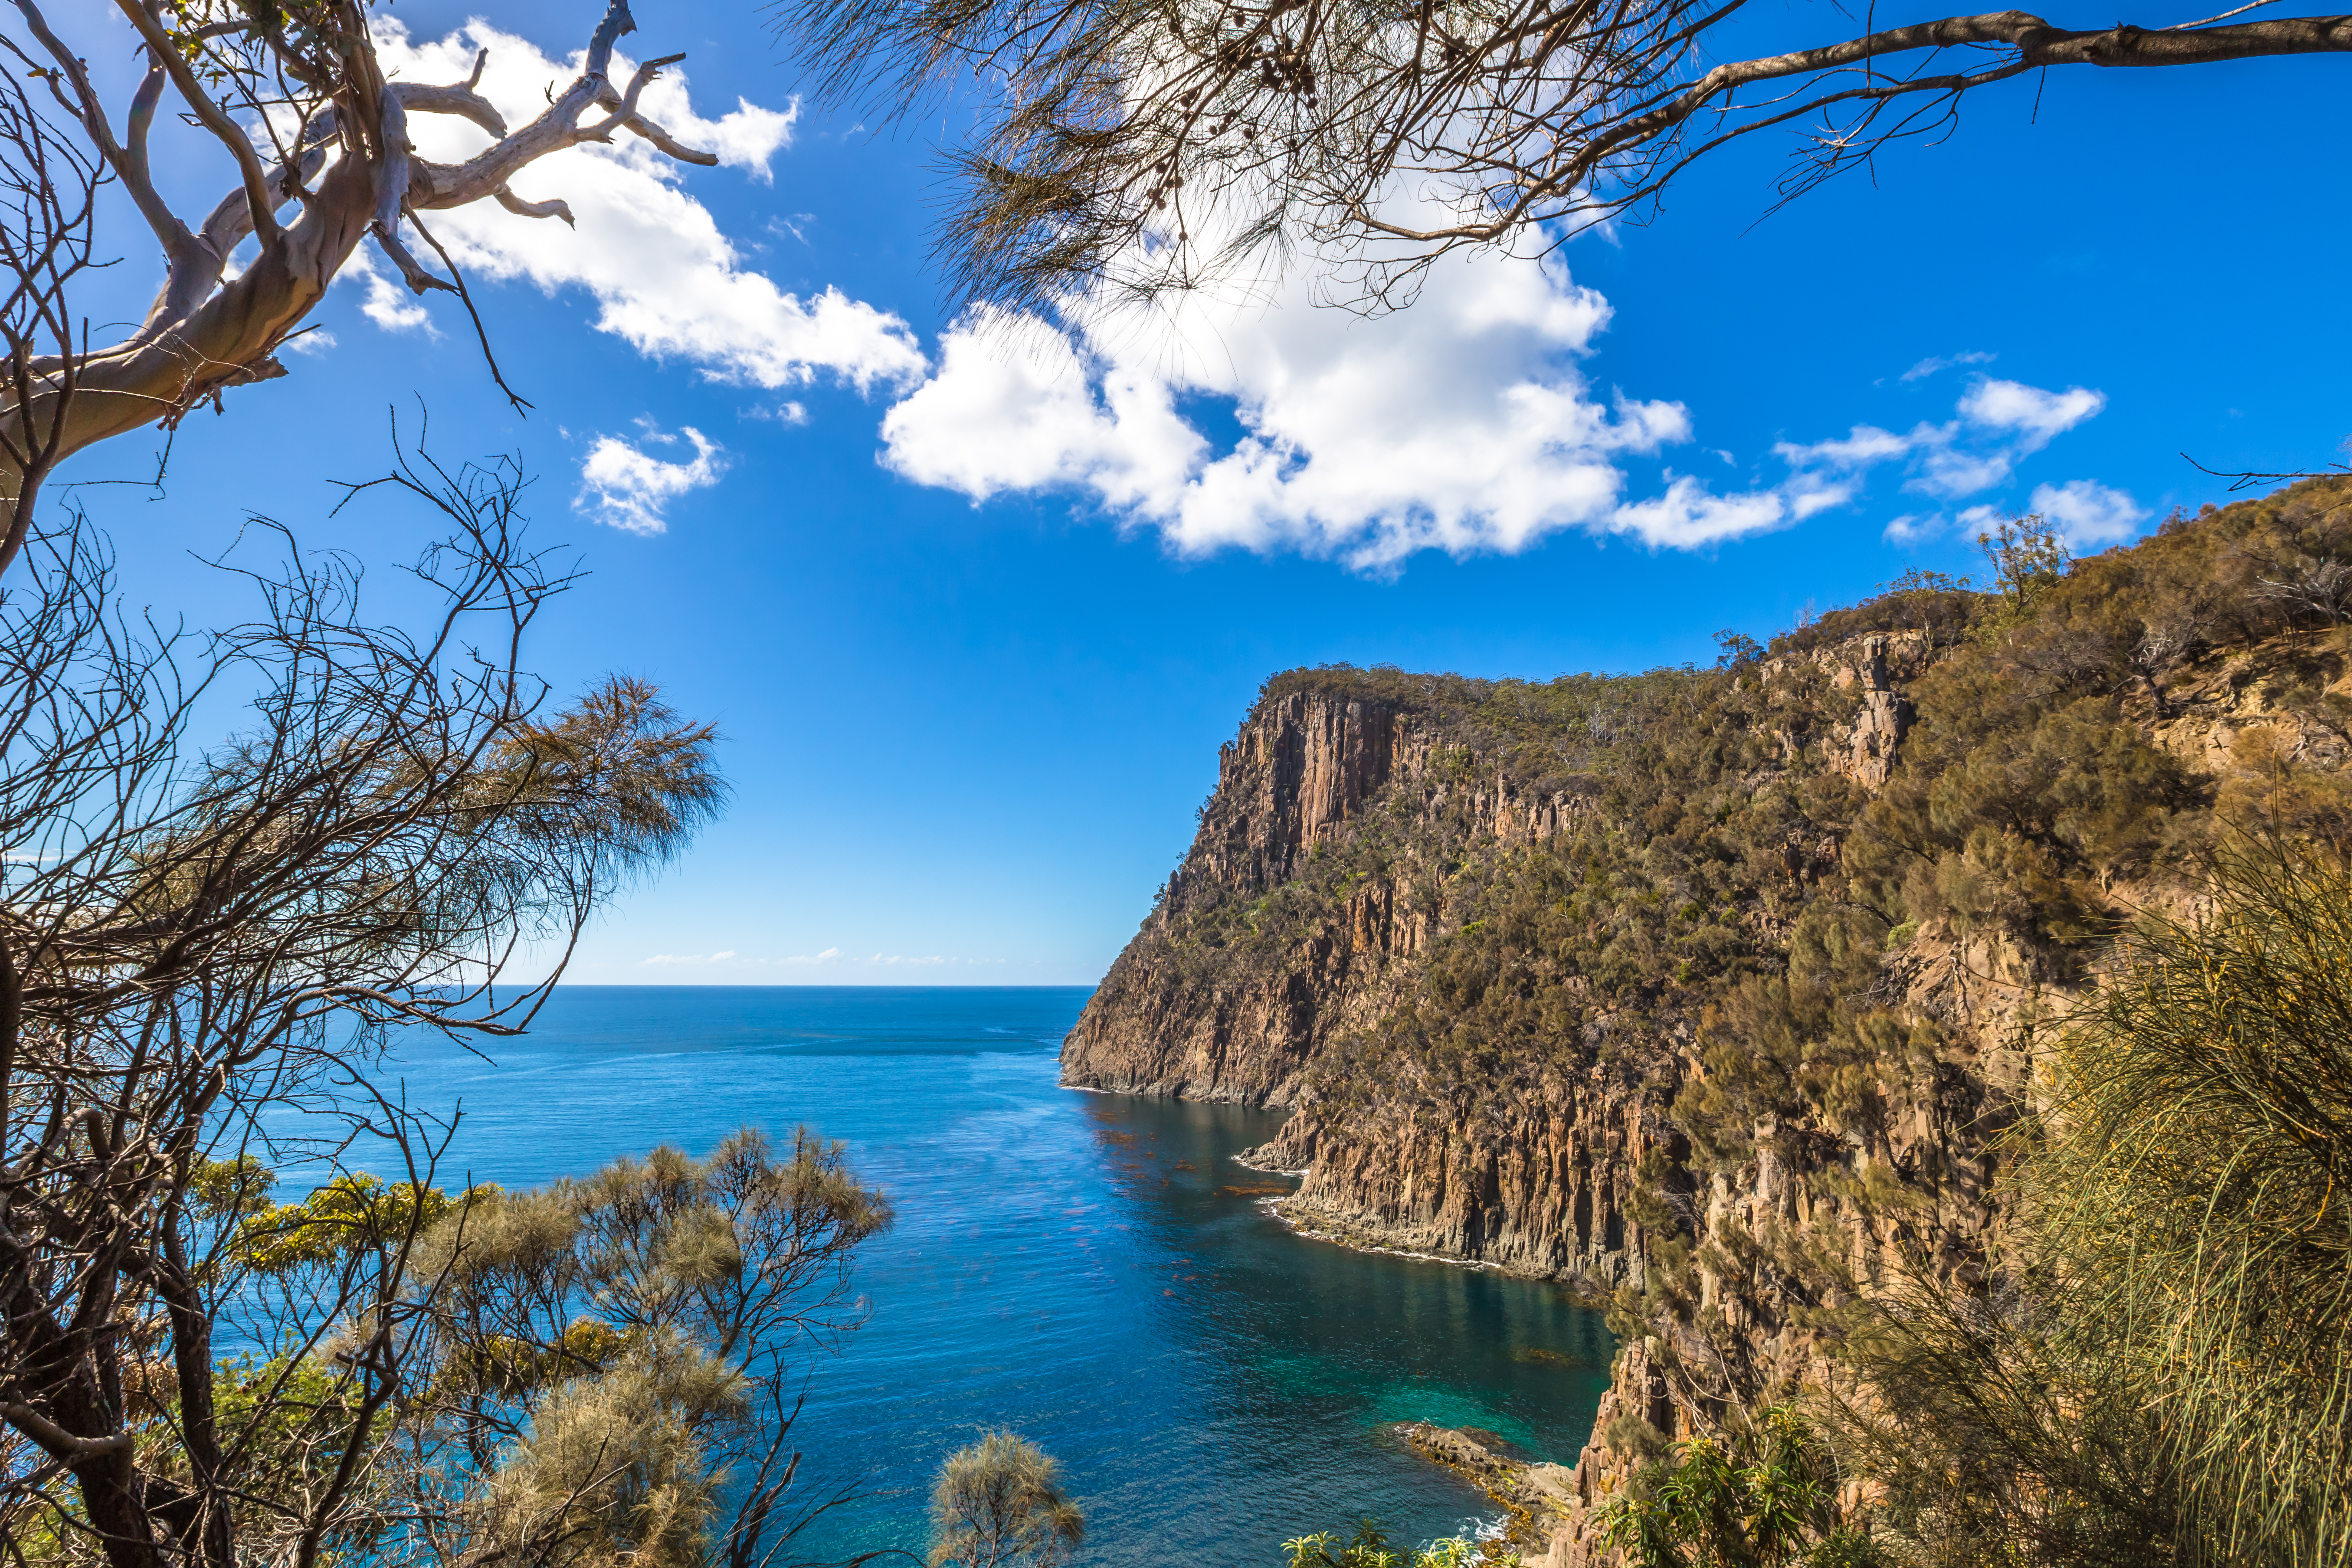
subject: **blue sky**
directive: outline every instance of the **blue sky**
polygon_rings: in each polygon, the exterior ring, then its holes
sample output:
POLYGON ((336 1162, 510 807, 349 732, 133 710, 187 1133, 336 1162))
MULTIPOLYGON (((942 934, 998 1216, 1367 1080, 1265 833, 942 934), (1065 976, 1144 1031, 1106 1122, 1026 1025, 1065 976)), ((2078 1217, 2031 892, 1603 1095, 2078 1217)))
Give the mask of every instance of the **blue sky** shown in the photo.
MULTIPOLYGON (((163 496, 116 484, 153 471, 153 443, 134 436, 84 456, 62 477, 114 536, 134 598, 201 625, 241 610, 232 583, 194 563, 257 510, 389 568, 422 542, 421 521, 381 507, 327 521, 331 480, 380 470, 391 410, 430 406, 434 450, 448 458, 516 451, 535 475, 536 536, 576 548, 589 577, 541 626, 531 660, 562 689, 614 668, 658 680, 679 708, 719 722, 735 803, 681 864, 619 901, 587 937, 571 978, 598 983, 1084 983, 1101 974, 1185 847, 1223 742, 1269 672, 1330 660, 1530 677, 1707 660, 1719 627, 1765 637, 1916 566, 1969 571, 1971 510, 2047 506, 2094 549, 2223 494, 2178 454, 2225 469, 2324 466, 2352 430, 2341 264, 2347 235, 2339 61, 2283 60, 2181 71, 2064 72, 1987 93, 1943 145, 1912 145, 1767 217, 1787 144, 1759 140, 1694 171, 1654 225, 1578 239, 1552 270, 1496 259, 1452 269, 1411 314, 1373 322, 1299 302, 1198 311, 1173 338, 1134 326, 1078 342, 1035 328, 1020 349, 947 320, 926 255, 942 120, 887 134, 794 104, 795 75, 749 5, 640 3, 638 54, 685 52, 684 90, 727 167, 669 171, 638 149, 547 162, 517 187, 581 209, 579 233, 487 210, 451 218, 509 378, 537 406, 520 419, 488 386, 462 314, 437 299, 422 322, 362 276, 337 285, 289 380, 238 392, 182 433, 163 496)), ((420 76, 478 16, 495 30, 491 89, 556 75, 594 21, 586 4, 403 2, 394 9, 420 76)), ((136 314, 155 276, 138 229, 116 224, 126 261, 82 305, 97 319, 136 314)), ((1791 6, 1748 24, 1759 48, 1840 24, 1827 6, 1791 6)), ((173 177, 207 206, 226 174, 190 142, 173 177)))

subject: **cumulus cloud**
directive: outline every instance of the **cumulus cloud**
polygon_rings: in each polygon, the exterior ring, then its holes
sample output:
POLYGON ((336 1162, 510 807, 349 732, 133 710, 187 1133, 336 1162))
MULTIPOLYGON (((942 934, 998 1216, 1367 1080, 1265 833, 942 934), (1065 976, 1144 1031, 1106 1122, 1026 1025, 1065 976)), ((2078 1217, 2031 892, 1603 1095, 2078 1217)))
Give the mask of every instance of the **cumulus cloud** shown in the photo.
MULTIPOLYGON (((430 216, 427 221, 461 266, 479 277, 529 282, 551 294, 577 288, 597 301, 597 325, 652 358, 685 362, 716 379, 773 389, 832 375, 863 389, 913 380, 925 365, 911 332, 900 319, 829 288, 806 298, 788 292, 750 267, 705 207, 680 187, 680 166, 625 131, 609 145, 585 144, 541 159, 516 180, 525 199, 563 198, 576 216, 576 230, 557 220, 520 217, 489 202, 430 216)), ((528 41, 476 21, 439 40, 413 42, 396 19, 379 17, 379 53, 388 72, 418 81, 463 80, 481 47, 490 53, 479 89, 516 128, 545 108, 543 89, 578 74, 582 55, 556 61, 528 41)), ((723 163, 766 182, 773 155, 790 143, 796 111, 769 110, 745 102, 713 120, 693 109, 685 76, 673 70, 644 94, 642 108, 685 141, 716 152, 723 163)), ((460 162, 487 143, 486 133, 456 116, 412 115, 408 129, 421 153, 437 161, 460 162)), ((370 261, 347 272, 368 289, 362 311, 391 330, 424 325, 424 310, 370 261)), ((614 58, 614 74, 625 78, 635 63, 614 58)))
POLYGON ((732 949, 708 954, 656 954, 641 961, 641 966, 703 965, 723 963, 734 959, 737 955, 732 949))
POLYGON ((675 435, 662 432, 644 424, 641 446, 614 436, 601 436, 593 442, 583 465, 583 485, 573 503, 576 510, 609 525, 640 534, 659 534, 667 531, 666 507, 683 494, 716 484, 726 466, 719 446, 689 426, 675 435), (675 461, 656 456, 647 447, 677 449, 690 445, 693 457, 675 461))
POLYGON ((1977 383, 1961 399, 1958 412, 1970 423, 1991 429, 2012 432, 2022 451, 2037 451, 2056 436, 2098 415, 2107 402, 2103 393, 2077 386, 2057 394, 2017 382, 1987 378, 1977 383))
POLYGON ((931 374, 887 411, 882 428, 884 463, 907 479, 983 500, 1008 492, 1076 492, 1188 557, 1233 547, 1338 558, 1361 570, 1383 571, 1419 550, 1512 553, 1563 529, 1625 535, 1659 548, 1700 548, 1795 523, 1861 499, 1870 469, 1899 464, 1909 489, 1951 500, 2005 483, 2018 458, 2100 411, 2101 394, 1980 380, 1963 393, 1952 419, 1901 433, 1860 425, 1840 438, 1776 447, 1786 476, 1719 493, 1699 479, 1666 473, 1658 493, 1630 496, 1626 462, 1693 439, 1691 416, 1682 404, 1599 395, 1579 363, 1611 316, 1607 302, 1556 268, 1513 258, 1459 257, 1433 267, 1412 310, 1372 320, 1313 305, 1311 277, 1286 282, 1254 304, 1190 299, 1150 321, 1093 318, 1068 331, 1034 316, 977 311, 946 331, 931 374), (1238 438, 1213 440, 1202 405, 1230 413, 1238 438))
POLYGON ((2133 537, 2149 514, 2129 494, 2087 479, 2075 479, 2062 485, 2039 484, 2031 495, 2030 509, 2058 526, 2069 544, 2111 543, 2133 537))
POLYGON ((1190 556, 1234 546, 1267 552, 1290 549, 1378 571, 1421 549, 1514 552, 1561 528, 1580 527, 1658 538, 1771 526, 1763 507, 1683 504, 1624 511, 1619 458, 1690 438, 1689 419, 1680 405, 1595 395, 1575 362, 1609 317, 1605 300, 1553 268, 1503 258, 1462 258, 1433 270, 1413 309, 1375 320, 1312 305, 1312 279, 1301 275, 1260 301, 1185 300, 1149 323, 1120 317, 1066 333, 1035 318, 978 312, 943 334, 936 372, 885 417, 884 461, 907 478, 982 500, 1007 490, 1075 489, 1190 556), (1241 435, 1221 452, 1185 408, 1192 398, 1229 407, 1241 435))

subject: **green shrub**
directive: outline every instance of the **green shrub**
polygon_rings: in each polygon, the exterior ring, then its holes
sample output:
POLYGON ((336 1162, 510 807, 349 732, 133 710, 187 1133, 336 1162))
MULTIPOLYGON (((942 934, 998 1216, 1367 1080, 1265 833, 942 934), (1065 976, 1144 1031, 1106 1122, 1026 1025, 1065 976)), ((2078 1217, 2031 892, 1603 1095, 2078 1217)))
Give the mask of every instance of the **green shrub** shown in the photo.
POLYGON ((1789 1564, 1837 1568, 1877 1561, 1865 1532, 1843 1521, 1837 1503, 1837 1474, 1829 1450, 1793 1408, 1769 1408, 1726 1435, 1701 1436, 1676 1446, 1673 1458, 1646 1467, 1629 1488, 1601 1505, 1598 1514, 1609 1542, 1637 1568, 1780 1568, 1789 1564))

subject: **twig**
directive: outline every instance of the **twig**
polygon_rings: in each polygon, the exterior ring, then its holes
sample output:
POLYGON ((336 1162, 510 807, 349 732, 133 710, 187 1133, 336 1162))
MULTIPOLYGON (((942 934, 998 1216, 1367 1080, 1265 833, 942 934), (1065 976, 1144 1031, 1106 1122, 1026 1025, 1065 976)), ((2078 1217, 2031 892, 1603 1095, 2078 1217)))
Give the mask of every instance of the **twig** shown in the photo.
POLYGON ((494 381, 520 415, 524 414, 534 405, 513 390, 504 379, 491 349, 485 326, 472 300, 461 271, 445 248, 422 223, 415 211, 407 214, 409 222, 441 258, 455 282, 455 288, 476 329, 480 348, 494 381))

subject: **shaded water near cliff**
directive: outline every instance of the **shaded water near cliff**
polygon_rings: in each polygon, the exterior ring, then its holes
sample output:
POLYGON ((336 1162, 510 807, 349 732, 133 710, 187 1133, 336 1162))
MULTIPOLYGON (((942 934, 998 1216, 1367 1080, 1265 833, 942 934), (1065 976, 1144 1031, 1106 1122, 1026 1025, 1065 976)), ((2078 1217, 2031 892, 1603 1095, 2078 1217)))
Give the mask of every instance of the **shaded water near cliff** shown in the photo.
POLYGON ((1264 1189, 1292 1184, 1240 1169, 1228 1157, 1267 1138, 1280 1118, 1240 1110, 1089 1094, 1056 1086, 1056 1048, 1087 994, 1077 989, 576 988, 559 990, 530 1037, 492 1046, 494 1064, 420 1039, 399 1055, 413 1104, 464 1108, 451 1162, 477 1180, 532 1185, 667 1140, 698 1153, 736 1125, 809 1123, 850 1143, 860 1174, 887 1190, 900 1217, 859 1267, 871 1321, 816 1369, 794 1445, 808 1453, 803 1473, 862 1486, 863 1499, 827 1515, 778 1561, 831 1561, 887 1545, 922 1551, 927 1479, 941 1455, 984 1426, 1011 1426, 1057 1455, 1091 1521, 1085 1563, 1272 1568, 1283 1538, 1370 1511, 1420 1542, 1494 1512, 1482 1495, 1385 1440, 1383 1424, 1417 1417, 1496 1431, 1537 1457, 1573 1463, 1605 1382, 1611 1346, 1600 1321, 1551 1287, 1444 1265, 1357 1254, 1294 1237, 1262 1209, 1264 1189))

